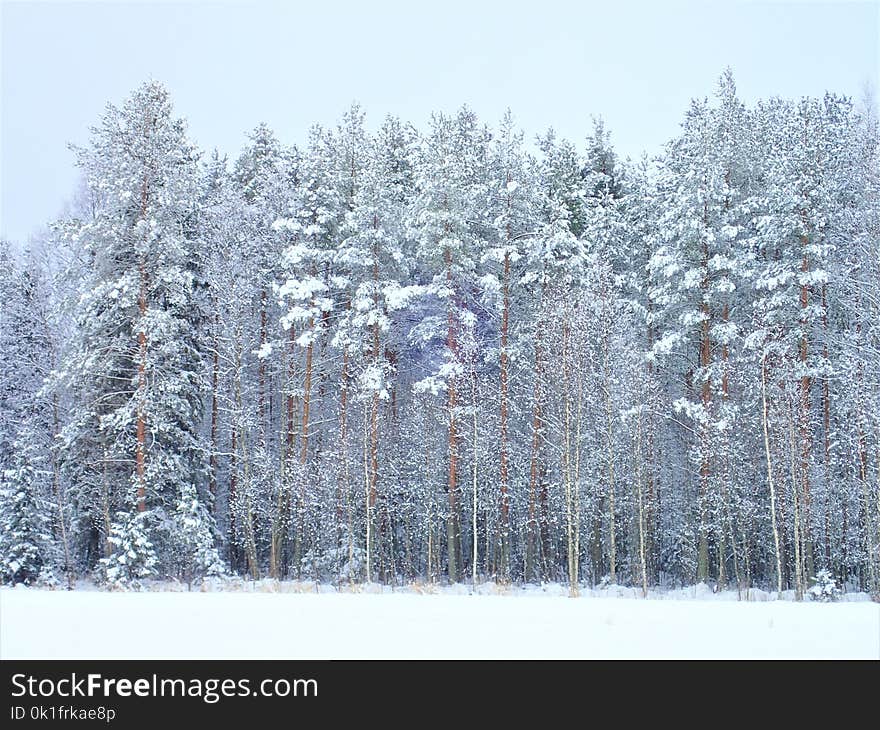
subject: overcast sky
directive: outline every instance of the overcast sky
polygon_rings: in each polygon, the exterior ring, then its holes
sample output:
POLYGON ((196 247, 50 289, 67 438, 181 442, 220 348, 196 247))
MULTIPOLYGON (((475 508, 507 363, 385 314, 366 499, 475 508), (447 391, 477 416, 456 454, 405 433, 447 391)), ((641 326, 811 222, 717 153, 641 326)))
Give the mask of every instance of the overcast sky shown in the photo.
POLYGON ((21 243, 60 211, 76 185, 77 175, 67 143, 85 144, 107 101, 120 104, 134 87, 151 76, 170 87, 177 114, 188 118, 191 135, 205 150, 216 146, 234 158, 248 131, 261 121, 269 123, 283 143, 302 142, 311 123, 333 124, 353 100, 363 104, 372 127, 390 112, 424 127, 433 110, 453 111, 466 102, 486 121, 496 122, 509 106, 529 137, 552 126, 562 135, 582 144, 594 115, 603 115, 618 151, 632 156, 655 151, 676 132, 689 98, 710 95, 724 66, 731 65, 743 100, 769 96, 821 95, 826 89, 860 97, 866 83, 878 84, 880 3, 808 2, 596 2, 544 0, 492 2, 473 0, 335 2, 331 0, 238 3, 2 2, 2 236, 21 243))

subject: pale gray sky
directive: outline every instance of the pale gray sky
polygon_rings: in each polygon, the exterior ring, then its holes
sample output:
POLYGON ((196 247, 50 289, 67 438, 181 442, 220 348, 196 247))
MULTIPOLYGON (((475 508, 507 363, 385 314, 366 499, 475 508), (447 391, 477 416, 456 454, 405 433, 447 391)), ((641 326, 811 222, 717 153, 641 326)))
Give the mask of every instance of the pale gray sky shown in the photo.
POLYGON ((879 62, 880 2, 588 2, 549 0, 483 2, 478 0, 403 1, 213 2, 10 2, 2 0, 2 235, 20 243, 60 211, 76 185, 77 175, 67 143, 85 144, 107 101, 121 103, 132 89, 151 76, 170 87, 178 115, 188 117, 191 135, 205 150, 216 146, 234 158, 250 128, 265 120, 285 143, 302 142, 311 123, 334 124, 351 101, 360 101, 374 125, 390 112, 424 126, 433 110, 453 111, 466 102, 486 121, 496 122, 509 106, 529 136, 551 127, 580 144, 591 127, 590 115, 602 115, 620 152, 632 156, 655 151, 675 133, 690 98, 712 95, 718 75, 727 64, 733 68, 742 97, 821 95, 826 89, 859 97, 866 82, 877 84, 879 62))

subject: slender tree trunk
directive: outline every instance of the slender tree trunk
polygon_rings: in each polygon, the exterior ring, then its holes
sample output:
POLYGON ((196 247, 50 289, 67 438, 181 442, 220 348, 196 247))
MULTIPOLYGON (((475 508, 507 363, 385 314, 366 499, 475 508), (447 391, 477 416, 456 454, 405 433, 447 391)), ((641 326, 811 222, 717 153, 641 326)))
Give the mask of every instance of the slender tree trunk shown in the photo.
POLYGON ((571 505, 570 510, 572 522, 572 539, 569 548, 569 571, 570 597, 577 597, 579 593, 579 574, 581 510, 580 505, 580 474, 581 452, 581 430, 583 418, 583 377, 581 372, 577 374, 577 393, 575 427, 574 470, 571 486, 571 505))
POLYGON ((241 451, 241 459, 244 491, 246 505, 244 531, 246 560, 252 577, 255 581, 260 579, 260 574, 256 543, 256 531, 254 521, 254 508, 252 496, 250 453, 246 437, 242 434, 239 439, 239 447, 241 451))
MULTIPOLYGON (((654 559, 655 534, 658 528, 657 517, 660 511, 659 498, 659 486, 656 480, 655 420, 653 402, 648 405, 648 414, 646 439, 647 445, 646 483, 647 488, 646 523, 646 540, 649 547, 648 552, 649 572, 652 577, 656 575, 654 559)), ((652 315, 653 311, 653 306, 650 297, 647 302, 648 321, 647 328, 647 335, 648 353, 653 350, 655 338, 652 315)), ((646 369, 648 376, 648 387, 653 389, 654 377, 654 368, 652 360, 648 359, 646 363, 646 369)))
MULTIPOLYGON (((433 528, 434 522, 434 504, 432 496, 428 502, 428 506, 426 518, 426 524, 428 535, 427 543, 426 568, 426 574, 430 583, 435 581, 437 571, 435 567, 436 563, 433 559, 434 541, 434 532, 433 528)), ((431 484, 431 476, 430 443, 425 439, 424 466, 423 478, 425 484, 431 484)))
MULTIPOLYGON (((611 391, 610 358, 610 337, 608 316, 606 313, 603 336, 603 391, 605 403, 605 414, 608 485, 609 555, 609 570, 610 580, 612 584, 616 583, 617 574, 616 569, 617 556, 615 515, 616 509, 613 426, 613 407, 611 391)), ((607 295, 603 295, 604 300, 604 308, 608 306, 607 295)))
POLYGON ((285 399, 286 423, 283 478, 284 492, 284 501, 282 527, 284 537, 282 544, 287 543, 288 547, 285 553, 285 565, 289 557, 289 541, 288 532, 291 515, 296 436, 296 424, 298 412, 297 399, 293 391, 296 372, 296 351, 295 342, 296 338, 295 329, 291 323, 288 333, 287 362, 287 390, 285 399))
POLYGON ((564 389, 563 396, 563 415, 562 474, 566 513, 566 551, 568 574, 571 597, 577 594, 576 576, 572 577, 573 568, 574 532, 571 439, 571 401, 570 332, 569 324, 566 320, 563 324, 562 343, 562 360, 564 389))
POLYGON ((507 178, 506 213, 507 217, 506 228, 506 247, 504 253, 502 276, 502 315, 500 339, 500 390, 499 451, 500 471, 499 475, 501 556, 500 577, 505 581, 509 579, 510 567, 510 528, 508 482, 508 367, 509 360, 508 347, 510 304, 510 249, 512 241, 512 231, 511 226, 512 204, 510 188, 511 176, 508 171, 507 178))
MULTIPOLYGON (((862 508, 865 514, 864 525, 864 545, 868 578, 867 582, 871 593, 875 595, 880 591, 880 580, 878 580, 878 547, 872 544, 876 540, 880 546, 880 527, 876 535, 872 523, 873 511, 869 494, 868 463, 868 444, 863 391, 864 385, 864 371, 862 359, 858 359, 856 370, 856 420, 857 468, 858 480, 861 486, 862 508)), ((861 341, 861 321, 856 325, 857 337, 861 341)), ((880 519, 880 502, 878 502, 877 518, 880 519)))
POLYGON ((773 474, 769 435, 768 412, 768 406, 766 392, 766 355, 763 355, 761 361, 761 387, 762 409, 762 421, 767 472, 770 495, 770 505, 771 521, 774 543, 776 563, 777 591, 777 598, 781 597, 782 589, 782 567, 779 532, 777 524, 776 509, 776 495, 773 474))
MULTIPOLYGON (((52 459, 53 487, 53 494, 55 498, 58 524, 61 537, 64 559, 64 569, 69 591, 74 588, 74 578, 65 513, 64 494, 61 487, 60 470, 57 451, 53 448, 51 451, 52 459)), ((60 423, 57 392, 53 392, 52 398, 53 422, 53 436, 56 443, 60 436, 60 423)))
POLYGON ((824 554, 826 567, 831 570, 830 497, 831 493, 831 410, 830 387, 828 372, 830 365, 828 346, 828 315, 826 291, 826 286, 823 282, 821 290, 823 334, 823 357, 826 373, 822 379, 823 442, 823 458, 825 490, 824 501, 824 554))
MULTIPOLYGON (((535 568, 539 534, 537 514, 538 506, 538 490, 540 474, 540 462, 543 433, 543 391, 542 336, 543 328, 539 323, 535 336, 535 353, 532 419, 532 430, 528 500, 528 515, 524 572, 526 583, 535 580, 535 568)), ((543 311, 542 305, 538 311, 543 311)))
MULTIPOLYGON (((803 330, 799 345, 799 357, 803 373, 800 382, 800 399, 799 420, 800 442, 800 471, 802 504, 801 515, 802 522, 800 527, 803 539, 804 559, 805 569, 812 573, 813 567, 811 486, 810 481, 810 466, 812 446, 812 435, 810 424, 811 398, 810 394, 812 379, 807 373, 808 343, 808 323, 806 312, 809 305, 809 286, 802 283, 800 290, 800 300, 803 330)), ((804 252, 801 269, 805 275, 809 271, 809 259, 804 252)), ((808 236, 801 236, 801 243, 805 247, 809 241, 808 236)))
MULTIPOLYGON (((509 293, 510 259, 509 252, 505 250, 503 269, 503 304, 502 311, 500 361, 500 421, 499 425, 500 447, 500 514, 501 562, 499 573, 502 580, 509 580, 510 544, 508 477, 508 355, 509 293)), ((508 224, 508 240, 511 235, 508 224)))
POLYGON ((643 598, 647 597, 648 589, 646 559, 646 543, 645 512, 642 481, 642 412, 638 411, 636 425, 635 472, 637 488, 638 516, 639 550, 640 568, 643 598))
MULTIPOLYGON (((353 519, 349 489, 350 479, 348 453, 348 389, 349 379, 348 366, 349 356, 348 347, 344 345, 340 379, 340 413, 339 424, 340 428, 339 437, 341 466, 339 472, 339 480, 337 486, 336 499, 337 544, 341 545, 342 530, 347 514, 349 553, 349 566, 353 565, 354 552, 353 519)), ((342 566, 340 559, 338 566, 340 570, 342 566)), ((350 308, 350 300, 346 307, 350 308)))
POLYGON ((471 358, 471 369, 470 373, 471 387, 472 421, 472 457, 473 461, 472 470, 472 582, 476 588, 478 565, 478 471, 479 463, 478 458, 479 454, 478 447, 478 415, 476 358, 475 352, 471 358))
POLYGON ((233 450, 235 454, 234 464, 240 464, 242 475, 242 486, 244 501, 243 524, 242 528, 246 563, 253 580, 258 580, 260 576, 256 547, 256 541, 254 519, 254 507, 252 499, 251 468, 249 446, 246 432, 242 427, 241 419, 243 411, 243 405, 241 381, 241 341, 239 332, 236 345, 235 390, 234 397, 236 417, 233 434, 233 450))
MULTIPOLYGON (((347 474, 347 464, 348 456, 346 447, 348 426, 348 386, 349 378, 348 367, 349 355, 348 350, 346 346, 343 350, 343 356, 340 381, 340 437, 342 468, 340 472, 343 476, 347 474)), ((343 499, 343 492, 347 490, 348 479, 342 478, 337 490, 337 517, 341 519, 343 499)))
MULTIPOLYGON (((269 563, 269 572, 271 577, 277 580, 283 577, 283 569, 284 539, 286 532, 288 517, 291 455, 293 446, 293 427, 292 398, 288 393, 286 406, 285 446, 281 456, 281 480, 276 496, 274 511, 272 515, 269 563)), ((292 370, 292 346, 285 356, 289 358, 288 367, 292 370)), ((293 333, 293 326, 289 330, 293 333)))
POLYGON ((146 293, 146 272, 143 262, 140 266, 140 287, 138 301, 139 316, 138 327, 138 342, 137 389, 136 442, 135 458, 137 491, 137 512, 144 512, 146 507, 145 462, 146 428, 146 371, 147 349, 146 334, 144 329, 147 306, 146 293))
MULTIPOLYGON (((306 350, 304 382, 303 391, 303 406, 301 432, 301 445, 300 462, 303 466, 307 463, 308 455, 309 427, 311 398, 312 372, 314 345, 313 339, 310 337, 306 350)), ((309 323, 310 334, 314 324, 314 319, 312 318, 309 323)))
MULTIPOLYGON (((266 441, 266 407, 267 395, 266 372, 266 358, 261 355, 258 361, 258 397, 259 431, 261 440, 264 446, 266 441)), ((268 330, 267 323, 267 290, 263 288, 260 295, 260 349, 262 350, 267 343, 268 330)))
MULTIPOLYGON (((144 253, 140 257, 138 268, 139 274, 138 310, 139 315, 137 340, 138 340, 136 437, 135 461, 136 471, 136 495, 137 511, 142 512, 146 510, 145 460, 146 438, 146 382, 147 340, 145 328, 146 322, 148 281, 144 253)), ((149 196, 149 170, 145 170, 143 179, 141 193, 140 220, 146 222, 149 196)), ((148 127, 154 126, 154 120, 148 119, 148 127)))
MULTIPOLYGON (((301 422, 301 433, 300 464, 303 468, 303 473, 308 460, 309 425, 310 412, 314 345, 313 339, 314 317, 309 322, 310 337, 306 350, 302 417, 301 422)), ((307 478, 304 472, 300 477, 298 500, 297 526, 294 550, 294 561, 297 568, 297 575, 301 576, 301 558, 306 542, 306 527, 305 523, 307 478)))
MULTIPOLYGON (((209 490, 213 501, 216 499, 217 483, 218 427, 218 400, 219 378, 219 314, 216 301, 212 303, 215 310, 214 319, 213 349, 212 357, 211 392, 211 418, 210 433, 211 451, 209 459, 209 490)), ((212 509, 216 510, 216 501, 213 502, 212 509)))
POLYGON ((108 469, 109 458, 106 445, 103 450, 102 473, 102 513, 104 528, 104 557, 108 557, 113 553, 112 545, 109 540, 112 524, 110 513, 110 483, 108 469))
MULTIPOLYGON (((703 273, 701 284, 701 301, 700 308, 702 317, 700 345, 701 389, 701 401, 703 409, 703 420, 700 426, 700 444, 701 464, 700 469, 699 536, 697 562, 697 582, 703 582, 708 578, 709 570, 708 529, 708 506, 711 472, 711 441, 709 429, 709 416, 712 395, 709 369, 711 364, 711 310, 709 304, 709 254, 708 243, 704 237, 702 244, 701 269, 703 273)), ((703 225, 708 227, 708 203, 703 203, 703 225)))
MULTIPOLYGON (((370 417, 369 476, 368 494, 369 506, 369 514, 374 514, 377 501, 379 427, 378 429, 379 392, 374 390, 371 399, 370 417)), ((374 237, 372 276, 374 288, 373 295, 373 306, 377 311, 379 307, 379 297, 378 293, 379 281, 379 270, 378 266, 379 252, 377 237, 374 237)), ((371 352, 373 367, 378 370, 381 368, 380 336, 378 319, 372 324, 372 347, 371 352)), ((374 214, 373 221, 374 236, 378 234, 378 217, 374 214)))
MULTIPOLYGON (((447 406, 449 423, 448 440, 449 463, 448 484, 449 516, 447 522, 447 548, 448 576, 451 583, 458 582, 458 571, 457 558, 458 546, 457 523, 458 508, 457 503, 457 466, 458 460, 457 447, 457 400, 456 379, 451 375, 447 383, 448 399, 447 406)), ((456 334, 456 316, 454 304, 450 301, 448 308, 447 347, 451 358, 456 359, 458 350, 456 334)), ((452 290, 452 268, 451 251, 447 248, 444 253, 446 269, 447 286, 452 290)))
POLYGON ((230 459, 229 489, 228 494, 227 508, 229 515, 229 531, 228 535, 229 557, 230 564, 234 569, 238 562, 235 546, 236 519, 235 506, 237 487, 238 460, 237 445, 237 436, 238 428, 237 419, 231 430, 230 459))
POLYGON ((797 418, 798 406, 789 409, 789 417, 790 475, 791 481, 794 537, 795 579, 795 599, 799 601, 803 599, 804 587, 804 567, 803 536, 801 520, 801 503, 800 486, 798 478, 799 458, 794 422, 797 418))
POLYGON ((371 470, 369 464, 369 425, 368 406, 364 403, 363 456, 365 513, 366 552, 365 565, 367 583, 372 582, 372 533, 374 504, 371 481, 371 470))
MULTIPOLYGON (((730 450, 728 434, 730 426, 729 423, 721 435, 721 449, 722 472, 720 481, 721 505, 725 521, 729 520, 729 496, 731 485, 730 450)), ((718 539, 718 590, 724 589, 726 582, 726 576, 725 572, 727 547, 726 542, 727 530, 720 524, 717 531, 718 539)), ((721 395, 725 418, 727 414, 727 406, 729 402, 729 349, 726 338, 722 345, 722 361, 721 366, 722 372, 721 395)), ((722 308, 722 322, 725 327, 729 321, 729 304, 725 301, 722 308)), ((734 553, 736 552, 735 541, 731 546, 734 553)))

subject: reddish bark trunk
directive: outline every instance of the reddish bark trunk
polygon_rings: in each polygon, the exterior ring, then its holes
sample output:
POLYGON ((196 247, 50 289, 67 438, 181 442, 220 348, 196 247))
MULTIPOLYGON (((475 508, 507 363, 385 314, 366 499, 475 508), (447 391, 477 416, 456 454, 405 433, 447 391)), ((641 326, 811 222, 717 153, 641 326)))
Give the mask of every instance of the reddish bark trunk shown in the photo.
MULTIPOLYGON (((456 380, 454 376, 450 376, 447 385, 448 399, 447 403, 449 423, 448 436, 449 464, 447 490, 448 488, 449 516, 447 526, 448 570, 450 580, 454 581, 458 579, 457 564, 457 515, 458 511, 457 500, 457 467, 458 463, 457 442, 457 422, 456 417, 457 399, 456 380)), ((456 315, 454 301, 450 300, 448 307, 447 334, 447 347, 451 358, 457 359, 457 349, 456 315)), ((447 286, 452 290, 453 284, 451 251, 447 248, 444 253, 446 269, 447 286)))

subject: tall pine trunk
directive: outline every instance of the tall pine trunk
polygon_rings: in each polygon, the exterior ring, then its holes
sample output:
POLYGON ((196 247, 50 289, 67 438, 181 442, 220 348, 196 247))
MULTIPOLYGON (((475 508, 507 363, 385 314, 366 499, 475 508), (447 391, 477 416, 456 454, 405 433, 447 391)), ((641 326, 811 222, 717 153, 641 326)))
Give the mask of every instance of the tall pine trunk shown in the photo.
POLYGON ((542 343, 541 339, 543 328, 540 322, 536 332, 535 341, 534 380, 532 414, 532 431, 528 499, 528 519, 526 529, 525 582, 532 582, 536 577, 536 562, 539 536, 538 517, 538 491, 541 467, 540 463, 543 434, 543 394, 542 390, 543 380, 542 343))
MULTIPOLYGON (((810 394, 812 379, 807 371, 808 345, 808 322, 806 311, 809 305, 809 287, 804 282, 800 288, 800 303, 802 315, 801 325, 803 329, 799 345, 799 358, 803 373, 800 380, 799 415, 800 460, 800 530, 803 554, 803 566, 810 576, 813 572, 813 557, 811 521, 811 502, 810 467, 812 444, 812 434, 810 426, 811 400, 810 394)), ((806 275, 809 271, 809 261, 805 252, 800 269, 806 275)), ((808 245, 808 236, 802 236, 801 241, 803 246, 808 245)))
MULTIPOLYGON (((510 559, 510 539, 508 477, 508 346, 510 257, 509 252, 505 250, 503 269, 503 301, 501 331, 500 366, 500 421, 499 425, 500 449, 500 479, 499 483, 500 499, 500 515, 501 563, 499 567, 500 579, 505 580, 509 579, 510 559)), ((508 241, 510 236, 509 224, 508 226, 508 241)))
MULTIPOLYGON (((215 309, 214 320, 214 326, 211 377, 211 404, 210 437, 211 449, 209 459, 209 489, 212 499, 216 499, 217 486, 218 448, 218 420, 219 358, 219 313, 217 309, 217 302, 213 300, 212 305, 215 309)), ((211 507, 216 511, 216 500, 211 507)))
MULTIPOLYGON (((136 446, 135 457, 137 491, 136 496, 138 512, 144 512, 146 507, 145 462, 146 434, 146 376, 147 346, 146 333, 144 328, 147 309, 147 277, 146 264, 142 254, 138 269, 139 274, 138 313, 139 313, 137 338, 138 344, 137 382, 136 446)), ((146 221, 148 198, 148 177, 145 173, 142 185, 140 219, 146 221)))
MULTIPOLYGON (((374 389, 371 399, 369 426, 370 435, 369 442, 369 470, 367 496, 367 514, 368 523, 372 521, 376 509, 378 489, 378 476, 379 464, 378 459, 379 437, 378 419, 379 405, 379 392, 374 389)), ((379 370, 381 366, 380 335, 378 317, 374 317, 372 328, 371 358, 374 369, 379 370)), ((377 311, 379 307, 379 265, 378 260, 379 256, 378 241, 374 238, 372 275, 373 283, 373 306, 377 311)), ((374 214, 373 221, 374 236, 378 233, 378 217, 374 214)), ((377 531, 368 524, 368 535, 372 532, 375 536, 377 531)))
MULTIPOLYGON (((711 313, 708 300, 709 279, 708 266, 708 246, 704 239, 701 265, 703 276, 701 287, 702 299, 700 308, 702 316, 700 345, 701 389, 701 402, 703 410, 703 421, 700 427, 700 487, 699 510, 699 529, 696 582, 706 581, 709 572, 708 525, 709 484, 711 476, 711 441, 709 427, 709 413, 711 406, 711 379, 708 371, 711 364, 711 313)), ((704 207, 704 223, 708 220, 704 207)))
POLYGON ((782 587, 782 565, 779 530, 777 523, 777 499, 773 473, 769 434, 769 427, 768 404, 766 390, 767 374, 766 355, 763 355, 761 361, 761 387, 762 421, 764 443, 768 482, 770 494, 770 512, 776 564, 777 592, 777 597, 781 597, 782 587))
MULTIPOLYGON (((448 434, 448 448, 449 460, 447 488, 448 492, 449 513, 447 521, 447 555, 448 575, 450 582, 457 582, 458 578, 458 539, 457 470, 458 466, 457 403, 457 388, 456 379, 453 374, 447 381, 448 400, 447 405, 449 423, 448 434)), ((450 358, 457 359, 457 328, 454 298, 451 298, 448 306, 447 325, 447 347, 450 358)), ((452 292, 453 284, 451 251, 447 247, 444 251, 447 285, 452 292)))

